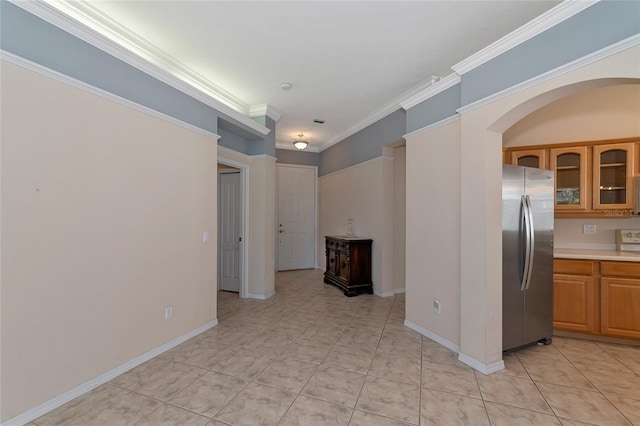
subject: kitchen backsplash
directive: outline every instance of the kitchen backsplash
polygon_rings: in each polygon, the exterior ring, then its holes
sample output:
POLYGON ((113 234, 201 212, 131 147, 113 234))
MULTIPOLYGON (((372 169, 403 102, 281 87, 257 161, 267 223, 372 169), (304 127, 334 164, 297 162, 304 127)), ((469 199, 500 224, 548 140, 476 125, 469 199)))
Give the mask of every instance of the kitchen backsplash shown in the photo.
POLYGON ((615 229, 640 229, 640 217, 620 218, 622 219, 608 218, 562 219, 555 219, 554 240, 554 247, 566 249, 572 248, 579 249, 607 249, 616 250, 615 229), (584 233, 584 225, 595 225, 595 233, 584 233))

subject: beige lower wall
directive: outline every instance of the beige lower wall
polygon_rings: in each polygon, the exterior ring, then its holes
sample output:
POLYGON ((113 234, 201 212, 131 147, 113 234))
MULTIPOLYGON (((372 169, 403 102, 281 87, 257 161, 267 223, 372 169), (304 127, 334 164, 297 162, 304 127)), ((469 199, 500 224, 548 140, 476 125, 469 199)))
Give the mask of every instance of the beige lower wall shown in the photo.
POLYGON ((2 98, 1 219, 2 238, 1 303, 1 353, 2 421, 12 418, 101 374, 119 366, 216 318, 216 166, 217 148, 215 139, 103 98, 3 61, 1 81, 2 98), (173 319, 164 321, 164 308, 173 305, 173 319), (203 244, 203 231, 209 231, 211 243, 203 244))
POLYGON ((392 295, 394 289, 393 280, 393 157, 380 157, 375 159, 319 178, 318 186, 319 196, 319 214, 318 263, 324 270, 326 262, 324 243, 324 235, 344 235, 347 231, 347 219, 354 218, 354 231, 356 235, 373 239, 372 278, 376 294, 392 295))
POLYGON ((273 295, 275 290, 275 260, 276 252, 275 248, 276 228, 276 158, 262 155, 255 157, 250 157, 250 195, 249 206, 250 228, 249 279, 248 285, 249 297, 267 298, 273 295))
POLYGON ((408 196, 406 202, 406 319, 428 331, 456 345, 460 344, 460 140, 460 120, 439 127, 406 137, 406 189, 408 196), (441 314, 435 314, 433 306, 433 299, 441 300, 441 314))
POLYGON ((406 247, 406 146, 401 146, 393 149, 394 159, 394 171, 393 206, 394 210, 393 215, 394 260, 393 273, 394 291, 400 291, 405 289, 406 264, 405 263, 406 253, 405 249, 406 247))

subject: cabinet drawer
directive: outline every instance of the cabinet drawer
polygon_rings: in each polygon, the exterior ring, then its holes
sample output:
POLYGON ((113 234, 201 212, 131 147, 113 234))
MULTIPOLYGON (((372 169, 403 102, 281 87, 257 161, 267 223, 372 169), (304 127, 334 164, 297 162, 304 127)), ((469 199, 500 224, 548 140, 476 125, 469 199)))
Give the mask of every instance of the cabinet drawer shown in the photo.
POLYGON ((553 270, 554 274, 586 275, 593 275, 594 271, 594 261, 586 260, 554 259, 553 264, 553 270))
POLYGON ((601 276, 616 276, 625 277, 636 278, 640 279, 640 263, 632 262, 612 262, 603 261, 601 264, 601 276))

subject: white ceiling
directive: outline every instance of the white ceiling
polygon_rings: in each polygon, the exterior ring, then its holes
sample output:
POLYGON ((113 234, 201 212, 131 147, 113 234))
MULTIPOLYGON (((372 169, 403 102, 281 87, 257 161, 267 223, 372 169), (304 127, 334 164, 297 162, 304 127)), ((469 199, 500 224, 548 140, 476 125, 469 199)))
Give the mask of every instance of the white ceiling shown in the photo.
POLYGON ((277 124, 276 141, 289 147, 298 133, 303 133, 313 149, 322 149, 349 135, 359 124, 424 87, 431 75, 448 76, 452 66, 531 20, 559 3, 559 1, 528 1, 92 1, 91 5, 132 32, 230 95, 237 105, 254 106, 268 104, 283 114, 277 124), (287 92, 280 89, 282 82, 290 82, 294 87, 287 92), (312 123, 315 118, 327 121, 322 125, 312 123))

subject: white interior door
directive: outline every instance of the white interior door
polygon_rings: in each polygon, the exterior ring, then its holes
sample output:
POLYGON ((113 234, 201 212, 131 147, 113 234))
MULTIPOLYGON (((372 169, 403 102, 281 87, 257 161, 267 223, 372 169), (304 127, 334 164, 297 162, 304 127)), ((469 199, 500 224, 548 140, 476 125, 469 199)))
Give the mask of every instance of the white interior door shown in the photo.
POLYGON ((278 270, 307 269, 315 267, 316 215, 316 168, 300 166, 278 165, 278 270))
POLYGON ((218 269, 219 287, 220 290, 240 292, 240 276, 241 254, 240 250, 241 240, 241 222, 242 218, 241 209, 240 191, 241 185, 240 172, 221 172, 219 175, 219 242, 220 240, 218 269))

